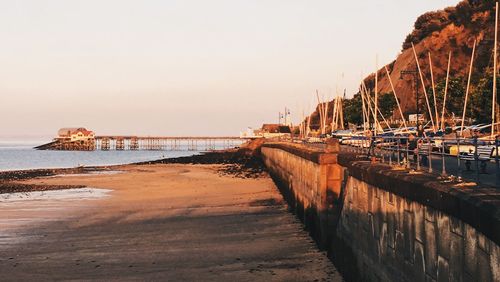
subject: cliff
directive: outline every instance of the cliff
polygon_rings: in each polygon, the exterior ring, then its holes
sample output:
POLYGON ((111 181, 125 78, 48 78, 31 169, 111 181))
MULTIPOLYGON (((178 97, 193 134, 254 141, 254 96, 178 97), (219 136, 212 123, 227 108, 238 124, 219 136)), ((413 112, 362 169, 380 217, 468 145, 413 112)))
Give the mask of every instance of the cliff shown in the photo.
MULTIPOLYGON (((415 83, 412 75, 401 75, 401 71, 406 70, 413 71, 417 69, 414 54, 411 45, 414 44, 424 78, 425 87, 428 91, 431 107, 433 107, 433 102, 429 55, 431 53, 438 108, 442 109, 442 99, 444 92, 449 53, 451 52, 450 82, 446 110, 446 116, 461 116, 473 46, 476 40, 476 44, 467 117, 474 117, 476 122, 491 122, 491 98, 495 20, 495 0, 464 0, 455 7, 449 7, 442 10, 434 11, 423 14, 416 20, 413 31, 407 36, 402 45, 402 50, 395 60, 384 66, 378 72, 378 85, 380 96, 379 104, 388 98, 392 97, 392 89, 385 68, 389 70, 395 90, 405 115, 416 113, 415 83)), ((360 96, 355 94, 355 98, 344 101, 345 120, 351 123, 358 124, 362 123, 360 96)), ((427 114, 427 108, 421 82, 420 76, 418 76, 418 86, 420 102, 420 113, 427 114)), ((390 109, 396 104, 389 101, 386 105, 385 118, 393 114, 396 119, 399 115, 396 108, 390 109)), ((311 126, 315 131, 319 126, 318 106, 311 115, 311 126)), ((374 73, 364 79, 367 88, 373 93, 375 81, 374 73)), ((333 101, 329 102, 328 124, 330 124, 333 110, 333 101)))
MULTIPOLYGON (((430 66, 428 55, 430 51, 432 58, 435 84, 445 81, 448 62, 448 53, 452 53, 450 76, 461 80, 465 83, 468 75, 472 49, 475 39, 477 43, 473 75, 473 87, 478 81, 491 73, 493 62, 495 1, 482 1, 466 0, 461 2, 455 7, 450 7, 443 10, 426 13, 417 19, 413 32, 409 34, 403 44, 403 49, 396 60, 387 65, 399 99, 405 113, 415 112, 415 94, 413 78, 409 75, 401 76, 401 70, 416 70, 416 65, 411 43, 414 43, 421 68, 424 75, 425 85, 428 90, 431 86, 430 66)), ((383 66, 379 72, 379 93, 385 93, 392 92, 390 84, 383 66)), ((374 89, 374 74, 364 80, 370 89, 374 89)), ((419 92, 423 93, 421 84, 419 79, 419 92)))

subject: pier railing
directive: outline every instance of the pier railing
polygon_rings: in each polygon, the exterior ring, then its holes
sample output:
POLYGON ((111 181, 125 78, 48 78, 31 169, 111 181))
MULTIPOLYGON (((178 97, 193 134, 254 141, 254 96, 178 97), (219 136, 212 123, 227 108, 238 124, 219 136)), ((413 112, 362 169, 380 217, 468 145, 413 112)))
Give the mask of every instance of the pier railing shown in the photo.
POLYGON ((183 151, 208 151, 238 147, 247 140, 236 137, 148 137, 126 136, 95 136, 95 150, 134 150, 183 151))
MULTIPOLYGON (((475 137, 469 138, 394 136, 374 136, 370 137, 360 136, 354 136, 349 138, 340 138, 341 150, 362 155, 371 160, 387 164, 402 169, 406 169, 413 173, 426 172, 434 174, 443 181, 456 182, 462 182, 473 181, 477 183, 500 188, 500 138, 481 138, 475 137)), ((318 140, 313 140, 313 142, 303 141, 311 146, 321 147, 323 142, 318 140)))
POLYGON ((96 137, 79 140, 70 140, 55 138, 52 142, 35 147, 35 149, 42 150, 56 150, 79 151, 89 151, 100 150, 105 151, 114 150, 119 151, 132 150, 130 151, 145 150, 172 151, 208 151, 228 149, 238 147, 249 140, 238 137, 155 137, 149 136, 145 137, 137 136, 94 136, 96 137))

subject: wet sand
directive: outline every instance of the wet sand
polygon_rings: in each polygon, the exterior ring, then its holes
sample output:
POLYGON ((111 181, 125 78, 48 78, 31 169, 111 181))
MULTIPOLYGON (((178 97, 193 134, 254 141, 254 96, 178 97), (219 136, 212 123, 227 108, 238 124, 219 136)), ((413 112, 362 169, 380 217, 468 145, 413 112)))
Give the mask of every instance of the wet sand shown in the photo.
POLYGON ((0 265, 1 280, 55 280, 94 279, 105 280, 226 281, 341 281, 340 276, 326 256, 318 250, 301 225, 287 210, 281 196, 270 178, 264 177, 243 179, 220 174, 220 166, 210 165, 201 166, 195 165, 158 164, 136 166, 132 165, 120 167, 123 173, 106 175, 78 175, 71 177, 40 178, 22 182, 28 184, 59 185, 80 185, 111 190, 106 196, 82 199, 69 197, 53 199, 23 200, 23 204, 0 203, 0 265))

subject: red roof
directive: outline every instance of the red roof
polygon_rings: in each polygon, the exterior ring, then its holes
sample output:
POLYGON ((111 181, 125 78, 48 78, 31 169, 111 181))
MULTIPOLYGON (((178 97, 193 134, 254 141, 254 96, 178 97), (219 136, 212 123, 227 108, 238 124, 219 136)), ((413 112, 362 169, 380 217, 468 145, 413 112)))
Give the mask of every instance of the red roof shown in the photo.
POLYGON ((61 137, 69 136, 75 134, 81 133, 85 136, 88 136, 94 134, 94 132, 92 131, 87 130, 86 128, 62 128, 58 131, 58 135, 61 137))

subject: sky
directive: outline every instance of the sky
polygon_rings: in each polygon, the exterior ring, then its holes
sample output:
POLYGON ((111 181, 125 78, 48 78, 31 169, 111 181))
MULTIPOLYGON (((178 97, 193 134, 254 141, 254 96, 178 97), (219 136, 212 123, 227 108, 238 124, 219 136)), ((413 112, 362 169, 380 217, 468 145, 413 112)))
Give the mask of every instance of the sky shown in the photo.
POLYGON ((327 98, 346 88, 349 96, 354 93, 362 76, 374 71, 378 56, 379 67, 395 59, 407 34, 411 32, 416 18, 425 12, 456 5, 458 0, 429 0, 411 1, 391 0, 361 1, 319 0, 315 1, 281 0, 147 0, 141 1, 119 0, 88 0, 84 1, 50 0, 0 0, 0 138, 53 137, 60 127, 86 127, 100 134, 125 134, 175 136, 235 136, 250 126, 256 128, 263 123, 276 123, 279 112, 288 106, 295 121, 312 109, 316 88, 327 98))

